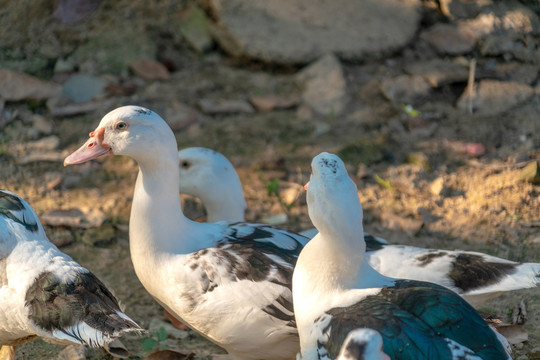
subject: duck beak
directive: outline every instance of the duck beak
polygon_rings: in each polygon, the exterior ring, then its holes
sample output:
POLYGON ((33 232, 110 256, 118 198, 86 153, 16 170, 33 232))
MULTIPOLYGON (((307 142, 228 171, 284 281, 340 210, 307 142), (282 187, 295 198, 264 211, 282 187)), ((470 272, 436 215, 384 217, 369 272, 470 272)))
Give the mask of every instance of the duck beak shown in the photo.
POLYGON ((306 190, 308 190, 309 182, 309 180, 304 186, 304 190, 308 191, 306 190))
POLYGON ((90 160, 104 155, 108 155, 112 154, 111 148, 103 142, 105 130, 103 127, 94 131, 89 134, 90 138, 78 149, 69 156, 65 158, 64 162, 64 166, 83 163, 90 160))

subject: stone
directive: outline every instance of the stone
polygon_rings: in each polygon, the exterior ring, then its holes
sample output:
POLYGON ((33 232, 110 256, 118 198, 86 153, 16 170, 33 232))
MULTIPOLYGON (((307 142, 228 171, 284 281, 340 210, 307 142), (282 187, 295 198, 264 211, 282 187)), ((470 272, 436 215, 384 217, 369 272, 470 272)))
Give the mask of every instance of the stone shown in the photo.
POLYGON ((212 115, 217 114, 224 114, 247 113, 254 113, 255 111, 251 105, 247 101, 243 100, 228 100, 220 99, 216 100, 208 99, 201 99, 198 103, 199 107, 204 113, 212 115))
POLYGON ((67 60, 78 65, 80 69, 86 69, 86 72, 95 74, 97 73, 102 74, 106 73, 119 74, 127 70, 133 59, 140 59, 144 58, 153 59, 156 57, 157 49, 157 44, 154 38, 148 34, 145 30, 135 26, 131 21, 113 21, 112 22, 104 24, 91 33, 86 41, 77 47, 74 52, 67 60))
POLYGON ((192 6, 181 13, 180 32, 185 41, 195 50, 200 53, 203 53, 209 50, 214 46, 214 42, 210 32, 210 21, 205 12, 197 6, 192 6))
POLYGON ((52 231, 47 234, 50 241, 56 246, 60 248, 71 244, 75 241, 75 239, 71 231, 64 229, 55 229, 55 231, 52 231))
POLYGON ((87 358, 87 349, 85 346, 81 345, 67 345, 63 350, 58 353, 58 355, 57 359, 62 360, 86 360, 87 358))
POLYGON ((61 86, 51 82, 44 81, 29 75, 5 69, 0 69, 0 97, 5 101, 38 100, 48 99, 58 95, 61 91, 61 86))
POLYGON ((46 135, 50 135, 52 133, 53 129, 53 123, 49 120, 47 119, 43 116, 38 114, 34 114, 32 117, 32 125, 34 129, 38 130, 40 134, 46 135))
POLYGON ((174 350, 159 350, 154 352, 144 359, 147 360, 189 360, 194 358, 195 354, 196 353, 190 352, 182 352, 174 350))
POLYGON ((86 214, 81 209, 71 208, 72 209, 52 210, 47 212, 40 217, 43 224, 51 226, 62 226, 76 228, 88 228, 101 226, 106 219, 104 214, 99 209, 88 209, 86 214))
POLYGON ((106 85, 105 82, 96 76, 85 74, 74 74, 62 87, 63 94, 76 103, 88 102, 104 95, 104 90, 106 85))
POLYGON ((165 118, 167 122, 171 128, 174 132, 181 131, 198 122, 206 120, 205 116, 195 109, 179 102, 175 101, 165 109, 165 118))
POLYGON ((271 111, 277 109, 288 109, 293 107, 297 105, 298 101, 294 99, 287 98, 271 95, 265 96, 252 96, 249 100, 252 105, 259 111, 264 112, 271 111))
POLYGON ((77 104, 59 105, 52 101, 47 103, 50 113, 54 117, 60 118, 95 112, 100 112, 102 113, 106 110, 111 108, 115 104, 116 100, 112 99, 105 99, 103 100, 99 100, 77 104))
POLYGON ((146 80, 152 81, 153 80, 170 80, 170 74, 167 68, 162 64, 154 60, 138 60, 130 63, 130 69, 138 76, 146 80))
POLYGON ((512 81, 526 84, 531 85, 535 82, 538 76, 539 72, 539 68, 537 65, 529 64, 525 64, 517 62, 504 62, 496 65, 494 69, 501 79, 508 81, 512 81))
POLYGON ((101 0, 59 0, 55 2, 55 8, 53 13, 53 17, 65 23, 75 23, 83 20, 93 14, 99 7, 101 0))
MULTIPOLYGON (((481 80, 472 99, 473 109, 473 113, 480 115, 487 115, 491 116, 499 114, 527 101, 534 96, 534 89, 529 85, 513 82, 507 82, 495 80, 481 80)), ((463 111, 467 111, 468 107, 469 96, 466 90, 457 102, 457 107, 463 111)))
POLYGON ((466 82, 468 78, 468 68, 453 61, 441 59, 432 59, 434 60, 421 61, 409 64, 405 66, 404 71, 412 75, 418 75, 424 77, 430 84, 432 86, 436 88, 446 84, 458 82, 466 82))
POLYGON ((102 244, 107 243, 114 239, 115 235, 115 231, 112 225, 106 225, 104 226, 91 228, 85 231, 82 237, 82 242, 89 246, 98 246, 102 244))
POLYGON ((403 75, 384 80, 381 84, 381 91, 384 96, 392 102, 397 104, 418 105, 426 101, 431 91, 431 85, 422 76, 416 75, 403 75))
POLYGON ((327 116, 331 114, 338 115, 342 113, 345 108, 347 102, 346 89, 346 80, 339 60, 333 54, 327 54, 312 64, 305 68, 296 76, 296 80, 303 89, 301 97, 303 103, 304 103, 314 110, 318 115, 327 116))
POLYGON ((420 36, 423 39, 433 46, 440 54, 457 55, 468 53, 472 51, 476 43, 476 36, 466 28, 456 26, 452 24, 437 23, 430 28, 422 32, 420 36))
POLYGON ((52 162, 58 162, 62 163, 66 155, 64 152, 52 151, 48 151, 44 152, 35 152, 25 156, 18 157, 15 161, 19 164, 26 164, 36 162, 45 162, 43 161, 52 162))
POLYGON ((338 0, 330 1, 314 0, 276 0, 272 1, 260 0, 206 0, 205 3, 217 21, 211 28, 212 35, 224 50, 234 56, 252 58, 268 62, 287 64, 303 64, 311 62, 328 53, 334 53, 347 60, 363 60, 392 53, 408 44, 414 37, 419 25, 420 15, 420 1, 414 0, 361 1, 338 0))

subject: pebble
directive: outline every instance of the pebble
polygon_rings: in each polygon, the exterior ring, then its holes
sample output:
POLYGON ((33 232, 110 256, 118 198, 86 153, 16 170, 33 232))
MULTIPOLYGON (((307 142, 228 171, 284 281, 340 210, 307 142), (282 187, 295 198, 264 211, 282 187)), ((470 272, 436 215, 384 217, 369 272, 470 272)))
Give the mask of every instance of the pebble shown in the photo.
POLYGON ((438 23, 421 33, 420 37, 434 47, 440 54, 457 55, 468 53, 472 51, 476 43, 476 39, 472 32, 470 32, 467 28, 461 27, 451 24, 438 23))
POLYGON ((252 105, 259 111, 264 112, 271 111, 277 109, 288 109, 293 107, 297 105, 298 101, 297 100, 271 95, 266 96, 252 96, 249 100, 252 105))
POLYGON ((61 93, 61 86, 55 83, 44 81, 32 76, 22 73, 20 73, 5 69, 0 69, 0 82, 3 86, 0 86, 0 97, 5 101, 38 100, 42 100, 51 98, 57 96, 61 93))
POLYGON ((333 115, 335 116, 341 114, 345 108, 347 101, 347 96, 346 81, 340 61, 333 54, 327 54, 301 71, 296 77, 296 80, 303 89, 301 97, 302 101, 311 108, 319 115, 326 116, 333 115))
POLYGON ((100 78, 96 76, 85 74, 75 74, 63 85, 62 90, 65 96, 66 96, 75 103, 81 103, 88 102, 96 98, 103 96, 106 83, 100 78))
POLYGON ((210 115, 223 114, 248 113, 254 113, 255 111, 253 107, 246 101, 242 100, 225 100, 221 99, 217 100, 205 99, 201 99, 198 103, 201 110, 205 113, 210 115))
POLYGON ((130 69, 138 76, 146 80, 152 81, 153 80, 165 80, 165 81, 170 79, 170 74, 168 70, 164 65, 157 61, 153 60, 138 60, 130 63, 130 69))
POLYGON ((431 85, 422 76, 416 75, 403 75, 384 80, 381 85, 381 91, 385 97, 394 103, 399 104, 408 104, 417 105, 426 101, 431 91, 431 85))
MULTIPOLYGON (((473 113, 485 116, 493 116, 504 112, 530 99, 534 96, 534 89, 530 86, 525 84, 514 82, 509 82, 494 80, 486 80, 480 81, 477 87, 476 93, 473 97, 473 113)), ((466 89, 458 100, 457 107, 463 111, 467 111, 469 99, 468 91, 466 89)))
POLYGON ((86 360, 87 358, 87 349, 85 346, 81 345, 67 345, 63 350, 58 353, 58 355, 57 359, 62 360, 86 360))

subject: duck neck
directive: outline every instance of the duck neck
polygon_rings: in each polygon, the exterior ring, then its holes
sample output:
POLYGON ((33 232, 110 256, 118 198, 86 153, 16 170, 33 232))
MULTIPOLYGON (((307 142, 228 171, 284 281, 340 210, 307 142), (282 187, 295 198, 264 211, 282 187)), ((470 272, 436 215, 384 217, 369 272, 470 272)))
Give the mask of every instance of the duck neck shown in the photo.
POLYGON ((227 221, 231 222, 244 221, 245 202, 242 195, 240 199, 233 191, 223 191, 218 196, 212 197, 207 197, 202 200, 207 211, 207 222, 227 221))
POLYGON ((190 225, 190 221, 183 215, 178 191, 179 183, 179 175, 177 169, 176 159, 170 155, 152 156, 152 160, 138 162, 140 167, 135 187, 130 219, 130 250, 134 265, 138 275, 142 272, 147 272, 146 266, 154 267, 158 265, 162 257, 171 254, 182 253, 185 248, 189 248, 190 244, 180 238, 181 234, 186 232, 186 228, 190 225))

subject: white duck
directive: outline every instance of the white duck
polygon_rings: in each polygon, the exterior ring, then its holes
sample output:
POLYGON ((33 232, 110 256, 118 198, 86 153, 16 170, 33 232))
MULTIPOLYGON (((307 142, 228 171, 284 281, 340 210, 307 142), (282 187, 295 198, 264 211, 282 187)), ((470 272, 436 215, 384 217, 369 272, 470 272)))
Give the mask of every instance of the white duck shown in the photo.
POLYGON ((26 201, 9 191, 0 190, 0 344, 3 348, 0 352, 0 360, 15 360, 15 351, 17 346, 39 337, 51 343, 64 344, 80 344, 104 348, 116 356, 127 357, 125 353, 120 355, 109 348, 109 343, 126 332, 140 332, 144 330, 121 311, 118 301, 98 278, 61 251, 49 241, 35 213, 26 201))
POLYGON ((282 229, 264 225, 241 223, 195 223, 183 215, 178 194, 179 180, 177 145, 173 132, 162 118, 150 110, 135 106, 125 106, 112 111, 104 117, 87 142, 65 160, 65 165, 81 163, 106 154, 127 155, 136 160, 140 168, 135 187, 129 228, 131 256, 137 276, 146 289, 169 313, 226 350, 233 359, 293 359, 299 348, 292 305, 291 281, 293 266, 306 238, 282 229))
POLYGON ((381 336, 376 330, 365 328, 360 328, 351 331, 347 336, 342 346, 339 354, 336 360, 391 360, 383 351, 383 341, 381 336))
POLYGON ((220 153, 210 149, 201 147, 192 147, 183 149, 178 152, 180 175, 180 192, 197 197, 201 200, 206 209, 208 222, 226 221, 233 222, 237 222, 244 221, 244 214, 247 206, 243 193, 241 182, 233 166, 227 158, 220 153))
POLYGON ((294 309, 301 343, 301 358, 305 360, 324 359, 335 359, 348 332, 355 328, 364 327, 378 331, 383 337, 384 351, 390 358, 406 360, 434 359, 493 360, 510 358, 494 333, 471 306, 455 293, 441 286, 426 282, 389 278, 375 271, 365 259, 365 244, 363 240, 362 211, 355 184, 349 177, 342 160, 332 154, 322 153, 312 160, 312 173, 307 192, 307 199, 310 218, 319 232, 303 249, 297 261, 293 277, 294 309))
MULTIPOLYGON (((429 249, 403 245, 387 245, 386 240, 363 233, 366 244, 366 255, 371 266, 379 272, 387 276, 433 282, 451 289, 461 295, 473 306, 477 306, 506 291, 535 287, 540 284, 540 263, 517 263, 478 252, 429 249)), ((242 191, 242 186, 233 166, 222 154, 206 148, 187 148, 179 152, 181 192, 200 198, 207 210, 209 221, 243 221, 246 204, 242 191)), ((317 233, 315 229, 310 238, 317 233)))

